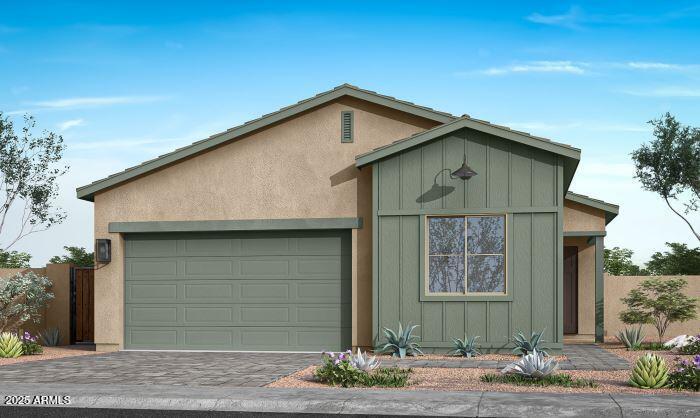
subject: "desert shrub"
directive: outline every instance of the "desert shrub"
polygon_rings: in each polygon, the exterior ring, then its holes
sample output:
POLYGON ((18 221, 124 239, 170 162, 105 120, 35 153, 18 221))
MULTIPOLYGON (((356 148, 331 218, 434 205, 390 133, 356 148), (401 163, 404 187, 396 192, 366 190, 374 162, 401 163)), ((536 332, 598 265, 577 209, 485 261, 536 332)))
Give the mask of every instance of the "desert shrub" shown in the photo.
POLYGON ((359 369, 354 365, 358 363, 353 359, 353 353, 349 350, 345 352, 337 353, 330 352, 323 354, 323 364, 315 371, 314 375, 317 380, 324 383, 335 386, 350 387, 371 387, 375 386, 382 387, 402 387, 406 385, 411 371, 410 369, 390 368, 385 368, 375 367, 366 371, 359 369))
POLYGON ((17 336, 16 334, 8 332, 4 332, 0 334, 0 358, 16 358, 22 355, 23 348, 21 340, 17 336))
POLYGON ((22 345, 22 349, 23 355, 34 355, 43 353, 43 349, 41 345, 37 341, 37 337, 32 336, 29 332, 25 332, 20 338, 22 345))
POLYGON ((464 339, 453 338, 453 349, 448 354, 450 355, 461 356, 469 358, 477 356, 481 354, 476 347, 476 339, 481 338, 478 336, 468 337, 465 333, 464 339))
POLYGON ((666 351, 670 350, 662 343, 656 342, 645 342, 637 345, 631 348, 630 347, 630 351, 666 351))
POLYGON ((48 278, 38 275, 33 272, 19 273, 0 280, 0 332, 15 330, 24 323, 30 321, 37 323, 41 320, 41 311, 49 301, 53 299, 54 295, 48 290, 52 287, 52 282, 48 278))
POLYGON ((513 336, 515 347, 513 350, 513 354, 526 355, 536 350, 546 356, 548 355, 548 348, 543 345, 545 341, 544 336, 545 331, 544 329, 540 332, 532 332, 529 339, 521 332, 513 336))
POLYGON ((642 330, 642 325, 636 328, 626 328, 623 330, 618 332, 616 336, 617 340, 625 346, 629 350, 633 350, 640 346, 644 338, 644 334, 642 330))
POLYGON ((658 389, 666 386, 668 379, 668 366, 663 358, 655 354, 648 353, 643 356, 638 358, 633 369, 629 380, 629 384, 635 387, 643 389, 658 389))
POLYGON ((557 374, 552 374, 542 378, 531 378, 517 374, 502 374, 491 373, 480 376, 480 380, 485 383, 505 383, 520 386, 557 386, 571 388, 590 388, 598 386, 594 381, 589 379, 573 378, 568 374, 561 373, 557 374))
POLYGON ((54 328, 50 328, 39 332, 39 336, 43 345, 49 347, 58 346, 60 339, 60 332, 59 328, 55 327, 54 328))
POLYGON ((684 360, 677 363, 675 367, 669 374, 668 385, 674 389, 683 390, 689 390, 697 392, 700 391, 700 355, 696 355, 692 361, 684 360))
POLYGON ((700 334, 690 338, 692 339, 686 344, 678 348, 678 352, 681 354, 690 355, 700 355, 700 334))
POLYGON ((627 324, 651 324, 656 328, 658 335, 658 341, 661 342, 669 324, 676 322, 683 322, 693 319, 697 316, 696 309, 697 299, 685 295, 683 291, 687 284, 686 280, 679 278, 667 280, 663 280, 656 278, 652 278, 643 281, 638 288, 633 289, 621 301, 627 305, 627 309, 619 314, 621 321, 627 324))
POLYGON ((408 355, 415 356, 423 354, 417 341, 420 337, 412 334, 418 325, 409 325, 405 328, 403 328, 400 322, 397 331, 384 327, 383 332, 387 342, 379 349, 379 352, 384 353, 390 353, 396 357, 404 358, 408 355))

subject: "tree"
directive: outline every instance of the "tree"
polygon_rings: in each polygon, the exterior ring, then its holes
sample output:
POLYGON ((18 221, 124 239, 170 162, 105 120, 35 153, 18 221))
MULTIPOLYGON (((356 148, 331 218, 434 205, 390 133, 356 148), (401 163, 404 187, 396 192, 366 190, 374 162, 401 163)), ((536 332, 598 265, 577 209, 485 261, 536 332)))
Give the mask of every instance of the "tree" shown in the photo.
POLYGON ((94 265, 94 252, 88 252, 85 248, 81 247, 69 246, 62 247, 68 252, 68 255, 59 256, 55 256, 50 259, 48 263, 70 263, 76 266, 81 267, 88 267, 94 265))
POLYGON ((610 249, 604 249, 603 259, 604 269, 605 272, 611 275, 618 276, 630 276, 647 275, 646 270, 642 269, 632 261, 633 250, 617 247, 610 249))
POLYGON ((55 296, 48 290, 52 287, 52 283, 48 278, 38 275, 33 272, 19 273, 4 279, 0 279, 0 332, 11 331, 16 330, 19 326, 28 321, 38 323, 41 318, 41 309, 55 296))
POLYGON ((654 128, 653 135, 657 138, 648 145, 644 144, 632 154, 636 170, 636 176, 640 181, 644 189, 659 194, 673 213, 684 221, 700 242, 700 235, 691 223, 687 216, 692 212, 697 212, 699 208, 700 190, 700 129, 682 125, 670 114, 666 113, 662 118, 650 121, 654 128), (670 203, 677 200, 683 199, 684 212, 683 214, 670 203))
POLYGON ((643 281, 638 288, 632 289, 625 298, 620 300, 627 305, 627 310, 620 312, 619 317, 625 324, 653 324, 657 331, 660 343, 669 324, 675 322, 684 322, 696 318, 696 307, 697 299, 686 296, 683 292, 687 282, 681 278, 662 280, 658 278, 651 278, 643 281))
POLYGON ((647 268, 652 275, 700 275, 700 247, 692 249, 685 244, 679 243, 667 243, 665 244, 672 250, 663 253, 657 252, 652 255, 650 260, 647 264, 647 268))
POLYGON ((31 255, 27 253, 23 252, 13 251, 5 251, 0 248, 0 268, 30 268, 30 263, 31 255))
POLYGON ((66 213, 54 207, 58 191, 57 178, 66 173, 68 168, 58 166, 65 149, 62 137, 46 130, 39 136, 35 136, 31 133, 36 124, 32 117, 25 117, 25 125, 20 132, 16 132, 12 121, 0 113, 0 249, 9 250, 17 241, 30 234, 48 229, 55 224, 61 223, 66 217, 66 213), (11 220, 12 230, 7 231, 8 216, 17 216, 17 220, 11 220))

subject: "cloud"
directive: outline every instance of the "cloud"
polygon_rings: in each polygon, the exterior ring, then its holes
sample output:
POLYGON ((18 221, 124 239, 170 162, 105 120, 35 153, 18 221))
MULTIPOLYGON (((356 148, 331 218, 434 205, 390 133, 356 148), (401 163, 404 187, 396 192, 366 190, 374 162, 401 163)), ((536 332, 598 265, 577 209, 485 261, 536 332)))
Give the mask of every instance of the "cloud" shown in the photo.
POLYGON ((83 119, 70 119, 72 120, 67 120, 58 124, 58 126, 61 131, 65 131, 71 128, 83 125, 84 121, 83 119))
POLYGON ((109 97, 87 97, 69 98, 32 102, 28 104, 42 108, 59 109, 74 108, 97 107, 121 104, 147 103, 165 100, 166 98, 162 96, 113 96, 109 97))
POLYGON ((648 89, 630 90, 623 90, 622 93, 629 95, 643 97, 657 97, 662 98, 666 97, 671 98, 671 97, 680 98, 691 98, 700 97, 700 88, 694 87, 669 86, 665 87, 660 87, 648 89))
MULTIPOLYGON (((517 73, 564 73, 578 75, 584 74, 588 71, 584 68, 584 64, 576 63, 569 61, 535 61, 524 64, 520 64, 500 67, 494 67, 478 71, 479 74, 491 76, 496 76, 517 73)), ((465 73, 457 73, 461 74, 465 73)))
POLYGON ((581 9, 576 6, 572 6, 567 13, 556 15, 545 15, 535 12, 526 17, 527 20, 535 23, 552 26, 557 26, 572 29, 580 29, 582 21, 584 21, 585 17, 581 9))

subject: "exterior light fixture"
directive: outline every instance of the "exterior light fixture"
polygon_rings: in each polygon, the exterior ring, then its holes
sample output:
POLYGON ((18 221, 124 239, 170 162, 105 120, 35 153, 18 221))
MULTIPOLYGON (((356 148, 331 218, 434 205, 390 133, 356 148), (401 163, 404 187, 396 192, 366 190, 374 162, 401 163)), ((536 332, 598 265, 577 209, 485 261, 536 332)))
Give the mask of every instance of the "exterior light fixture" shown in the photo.
POLYGON ((95 246, 95 251, 96 263, 107 264, 111 262, 111 239, 96 239, 95 246))
POLYGON ((466 164, 466 155, 465 153, 462 166, 458 169, 450 173, 450 178, 459 178, 463 180, 467 180, 472 177, 478 174, 466 164))

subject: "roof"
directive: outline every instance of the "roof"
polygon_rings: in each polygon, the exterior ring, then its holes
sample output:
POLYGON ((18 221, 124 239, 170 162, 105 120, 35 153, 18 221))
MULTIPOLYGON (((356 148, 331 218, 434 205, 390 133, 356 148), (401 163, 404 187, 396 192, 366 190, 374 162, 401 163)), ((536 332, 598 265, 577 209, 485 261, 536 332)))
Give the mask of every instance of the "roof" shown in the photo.
POLYGON ((612 221, 619 213, 619 206, 614 204, 610 203, 584 195, 571 192, 567 192, 565 199, 578 203, 596 208, 605 211, 605 223, 606 225, 612 221))
POLYGON ((560 155, 564 157, 564 186, 566 191, 569 187, 580 158, 580 149, 544 138, 532 135, 526 132, 514 130, 504 126, 493 124, 487 121, 471 118, 467 114, 452 121, 381 147, 376 148, 370 152, 362 154, 356 157, 356 167, 362 167, 407 149, 415 147, 463 128, 468 128, 517 142, 560 155))
POLYGON ((452 122, 456 116, 389 96, 383 95, 348 84, 343 84, 332 89, 260 117, 245 123, 173 151, 124 170, 94 182, 88 185, 77 188, 77 198, 89 201, 94 201, 94 194, 166 166, 171 165, 181 160, 206 151, 217 146, 280 121, 286 119, 344 96, 349 96, 408 113, 441 123, 452 122))

